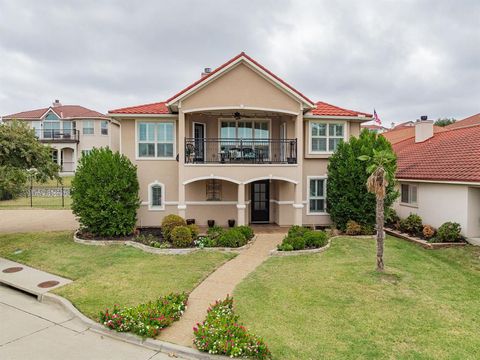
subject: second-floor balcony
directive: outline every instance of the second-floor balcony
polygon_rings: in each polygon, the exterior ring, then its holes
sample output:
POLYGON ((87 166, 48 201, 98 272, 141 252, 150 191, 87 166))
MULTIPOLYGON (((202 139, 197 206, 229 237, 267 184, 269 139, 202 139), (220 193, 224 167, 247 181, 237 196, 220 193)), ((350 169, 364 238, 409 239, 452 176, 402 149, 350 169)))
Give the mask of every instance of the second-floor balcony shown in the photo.
POLYGON ((79 142, 79 130, 67 129, 62 130, 52 129, 36 129, 35 134, 40 141, 45 142, 79 142))
POLYGON ((297 139, 265 139, 209 138, 185 138, 185 163, 188 164, 287 164, 297 164, 297 139))

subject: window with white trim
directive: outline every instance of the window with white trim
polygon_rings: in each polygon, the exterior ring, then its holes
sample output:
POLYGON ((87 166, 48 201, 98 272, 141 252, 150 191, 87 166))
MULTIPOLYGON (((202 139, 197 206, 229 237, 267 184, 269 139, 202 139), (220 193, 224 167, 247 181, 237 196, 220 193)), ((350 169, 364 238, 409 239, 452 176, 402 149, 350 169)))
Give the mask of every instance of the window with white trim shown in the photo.
POLYGON ((334 152, 337 148, 339 143, 345 139, 345 124, 341 123, 321 122, 311 121, 310 124, 309 135, 310 133, 310 153, 329 153, 334 152))
POLYGON ((169 159, 174 158, 175 137, 174 132, 174 122, 138 122, 137 127, 138 157, 143 158, 167 158, 169 159))
POLYGON ((101 135, 108 135, 108 121, 101 121, 101 135))
POLYGON ((309 183, 308 188, 308 207, 309 213, 326 213, 326 183, 327 179, 324 177, 309 177, 308 180, 309 183))
POLYGON ((92 120, 83 120, 83 134, 86 135, 93 135, 94 133, 94 121, 92 120))
POLYGON ((401 203, 416 205, 417 203, 417 187, 416 185, 408 184, 401 184, 401 203))
POLYGON ((149 199, 148 203, 149 205, 149 209, 155 209, 160 210, 164 208, 164 185, 159 183, 154 183, 149 185, 149 199))
POLYGON ((83 157, 84 156, 88 155, 90 154, 92 150, 90 149, 86 149, 81 151, 83 157))

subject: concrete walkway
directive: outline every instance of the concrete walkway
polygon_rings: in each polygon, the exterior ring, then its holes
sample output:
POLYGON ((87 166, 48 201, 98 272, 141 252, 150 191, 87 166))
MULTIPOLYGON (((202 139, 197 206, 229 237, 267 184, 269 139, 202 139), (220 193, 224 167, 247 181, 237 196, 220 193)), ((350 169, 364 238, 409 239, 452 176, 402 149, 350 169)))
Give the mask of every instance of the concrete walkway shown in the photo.
POLYGON ((114 360, 165 360, 171 358, 166 354, 104 336, 86 328, 85 324, 68 313, 63 309, 52 304, 39 303, 35 298, 4 286, 0 284, 0 359, 7 360, 21 360, 25 359, 48 360, 62 360, 66 359, 73 360, 81 359, 100 360, 110 359, 114 360))
POLYGON ((51 231, 72 230, 76 230, 79 226, 71 210, 56 210, 34 209, 14 209, 10 210, 0 210, 0 233, 34 232, 41 231, 51 231))
POLYGON ((162 331, 160 336, 160 340, 186 346, 192 346, 193 332, 193 328, 196 323, 201 323, 205 318, 209 305, 219 299, 223 299, 228 295, 233 293, 235 287, 250 273, 259 265, 268 258, 270 251, 276 248, 277 244, 281 243, 284 234, 278 233, 273 234, 258 234, 255 242, 250 247, 235 258, 221 266, 206 279, 196 288, 192 292, 189 297, 187 309, 179 321, 162 331))

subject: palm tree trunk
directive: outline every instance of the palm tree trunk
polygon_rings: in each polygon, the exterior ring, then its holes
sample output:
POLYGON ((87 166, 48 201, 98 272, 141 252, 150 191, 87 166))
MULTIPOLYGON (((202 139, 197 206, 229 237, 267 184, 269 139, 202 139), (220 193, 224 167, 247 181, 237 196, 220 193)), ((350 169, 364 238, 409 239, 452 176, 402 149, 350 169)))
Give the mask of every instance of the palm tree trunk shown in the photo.
POLYGON ((384 272, 383 252, 384 254, 384 198, 380 196, 377 196, 376 203, 376 220, 377 234, 376 238, 377 248, 377 271, 384 272))

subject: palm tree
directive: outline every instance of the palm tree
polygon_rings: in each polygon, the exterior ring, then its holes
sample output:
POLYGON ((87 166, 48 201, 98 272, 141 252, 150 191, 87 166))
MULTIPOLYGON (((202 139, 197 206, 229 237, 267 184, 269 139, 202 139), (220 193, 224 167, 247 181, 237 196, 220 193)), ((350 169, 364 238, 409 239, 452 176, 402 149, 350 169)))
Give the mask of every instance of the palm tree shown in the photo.
POLYGON ((377 151, 373 148, 373 157, 366 155, 359 156, 359 160, 368 161, 367 172, 370 175, 366 185, 369 192, 375 194, 376 198, 376 225, 377 233, 376 237, 377 251, 377 271, 384 271, 384 263, 383 259, 384 247, 384 201, 386 194, 386 189, 389 182, 394 182, 394 174, 391 166, 387 166, 395 161, 395 155, 392 151, 386 150, 377 151))

